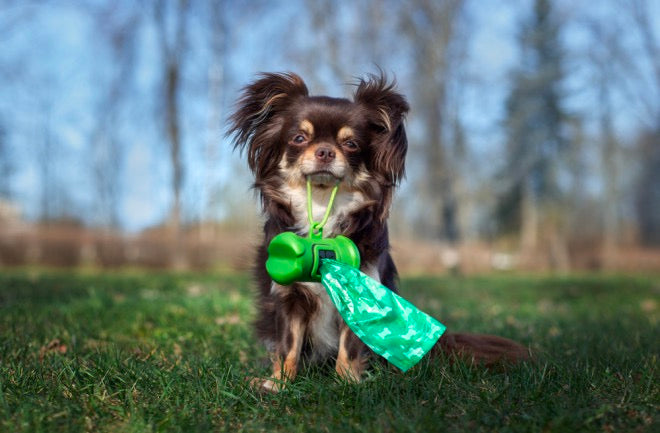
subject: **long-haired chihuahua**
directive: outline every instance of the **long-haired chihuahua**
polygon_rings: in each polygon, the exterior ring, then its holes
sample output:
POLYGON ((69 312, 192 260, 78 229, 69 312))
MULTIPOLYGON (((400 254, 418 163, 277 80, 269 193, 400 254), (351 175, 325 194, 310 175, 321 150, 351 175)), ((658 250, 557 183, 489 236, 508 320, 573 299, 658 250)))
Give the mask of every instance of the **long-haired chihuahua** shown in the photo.
MULTIPOLYGON (((245 88, 230 119, 235 148, 246 151, 248 164, 255 177, 254 185, 260 194, 265 220, 263 240, 256 255, 255 273, 259 288, 256 332, 271 354, 273 368, 271 378, 255 380, 255 385, 274 392, 296 376, 301 357, 314 361, 334 360, 337 374, 348 381, 360 381, 371 351, 345 324, 320 283, 295 283, 285 286, 275 283, 266 272, 267 247, 272 239, 281 232, 292 231, 302 236, 307 235, 310 229, 307 207, 306 179, 311 179, 314 220, 319 221, 325 213, 333 186, 340 185, 324 230, 325 237, 345 235, 357 245, 361 258, 361 270, 397 293, 397 271, 390 254, 387 222, 394 189, 403 177, 407 143, 404 121, 409 109, 406 99, 384 75, 371 75, 357 83, 352 100, 322 96, 310 96, 304 80, 292 73, 267 73, 245 88)), ((515 360, 527 357, 527 350, 518 344, 500 337, 464 334, 445 334, 433 350, 465 355, 487 364, 504 359, 515 360)))

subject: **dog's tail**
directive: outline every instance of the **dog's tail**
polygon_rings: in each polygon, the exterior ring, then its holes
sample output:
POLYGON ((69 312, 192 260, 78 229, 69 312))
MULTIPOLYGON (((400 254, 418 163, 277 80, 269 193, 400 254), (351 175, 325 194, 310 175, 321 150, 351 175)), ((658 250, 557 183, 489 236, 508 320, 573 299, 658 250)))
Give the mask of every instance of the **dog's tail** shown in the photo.
POLYGON ((443 354, 451 358, 456 357, 478 364, 489 367, 501 364, 512 364, 531 359, 531 353, 527 348, 520 344, 511 340, 501 337, 492 335, 461 333, 445 333, 438 341, 432 349, 431 354, 436 355, 443 354))

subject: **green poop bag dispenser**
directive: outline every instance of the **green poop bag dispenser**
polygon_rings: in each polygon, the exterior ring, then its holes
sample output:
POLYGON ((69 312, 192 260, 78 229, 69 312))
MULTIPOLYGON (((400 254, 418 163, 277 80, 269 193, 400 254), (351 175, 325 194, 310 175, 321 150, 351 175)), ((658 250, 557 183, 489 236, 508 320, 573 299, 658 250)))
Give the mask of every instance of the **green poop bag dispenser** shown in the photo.
POLYGON ((310 231, 308 237, 303 237, 291 232, 283 232, 273 238, 268 247, 268 258, 266 262, 266 270, 274 281, 283 285, 288 285, 294 282, 321 282, 320 268, 322 259, 330 259, 356 268, 360 267, 360 255, 356 246, 349 238, 340 235, 333 238, 323 238, 322 229, 327 221, 337 191, 338 185, 333 188, 328 206, 322 222, 316 222, 312 221, 311 200, 311 185, 308 179, 308 215, 310 219, 310 231))
POLYGON ((356 268, 360 267, 360 258, 358 249, 351 240, 344 236, 338 236, 334 238, 326 239, 318 237, 301 237, 292 232, 283 232, 275 237, 269 245, 266 266, 267 271, 274 281, 283 285, 288 285, 294 282, 321 282, 320 268, 322 259, 332 259, 356 268))

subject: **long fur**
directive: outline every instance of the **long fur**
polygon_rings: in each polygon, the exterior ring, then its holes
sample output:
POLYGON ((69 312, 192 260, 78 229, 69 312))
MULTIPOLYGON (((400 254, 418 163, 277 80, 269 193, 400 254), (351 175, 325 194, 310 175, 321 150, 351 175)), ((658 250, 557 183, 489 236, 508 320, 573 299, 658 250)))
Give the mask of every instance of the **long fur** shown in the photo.
MULTIPOLYGON (((336 203, 324 231, 325 236, 343 235, 352 239, 360 251, 362 262, 361 269, 397 293, 397 271, 390 254, 387 222, 394 189, 404 175, 407 141, 404 121, 410 105, 385 76, 370 76, 358 82, 352 100, 310 95, 304 81, 294 73, 267 73, 245 88, 230 119, 235 148, 246 154, 248 164, 255 177, 254 187, 259 191, 266 220, 263 229, 263 241, 258 248, 254 272, 259 286, 257 334, 273 355, 273 375, 258 385, 275 391, 281 382, 295 378, 300 357, 318 360, 336 359, 336 370, 344 378, 358 381, 370 351, 345 325, 330 302, 323 288, 317 283, 296 283, 289 286, 280 286, 272 281, 266 271, 267 247, 273 237, 284 231, 292 231, 304 236, 310 230, 306 212, 305 178, 310 175, 314 185, 313 198, 316 221, 325 210, 332 184, 341 181, 336 203)), ((525 357, 526 350, 516 343, 497 337, 448 334, 441 339, 434 350, 454 353, 487 363, 502 359, 517 360, 525 357)))

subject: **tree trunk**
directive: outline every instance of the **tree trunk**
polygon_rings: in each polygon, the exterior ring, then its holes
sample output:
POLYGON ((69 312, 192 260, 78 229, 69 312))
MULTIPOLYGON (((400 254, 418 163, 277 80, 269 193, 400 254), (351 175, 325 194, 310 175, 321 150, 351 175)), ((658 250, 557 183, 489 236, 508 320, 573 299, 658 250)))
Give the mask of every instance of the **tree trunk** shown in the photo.
POLYGON ((523 181, 522 189, 521 209, 520 242, 521 248, 524 253, 532 252, 536 250, 538 243, 538 234, 539 218, 537 198, 533 188, 531 179, 529 177, 523 181))
POLYGON ((185 267, 186 261, 181 223, 181 191, 184 177, 183 162, 181 156, 181 132, 180 128, 181 116, 179 102, 179 98, 181 83, 181 67, 183 63, 185 44, 188 2, 187 0, 179 0, 178 7, 174 10, 176 26, 173 37, 169 37, 167 27, 167 2, 163 1, 157 3, 155 11, 156 23, 164 66, 163 89, 165 109, 164 119, 165 123, 166 136, 169 146, 170 161, 172 169, 172 178, 171 182, 173 197, 173 203, 170 211, 169 228, 173 239, 172 266, 178 269, 185 267))

